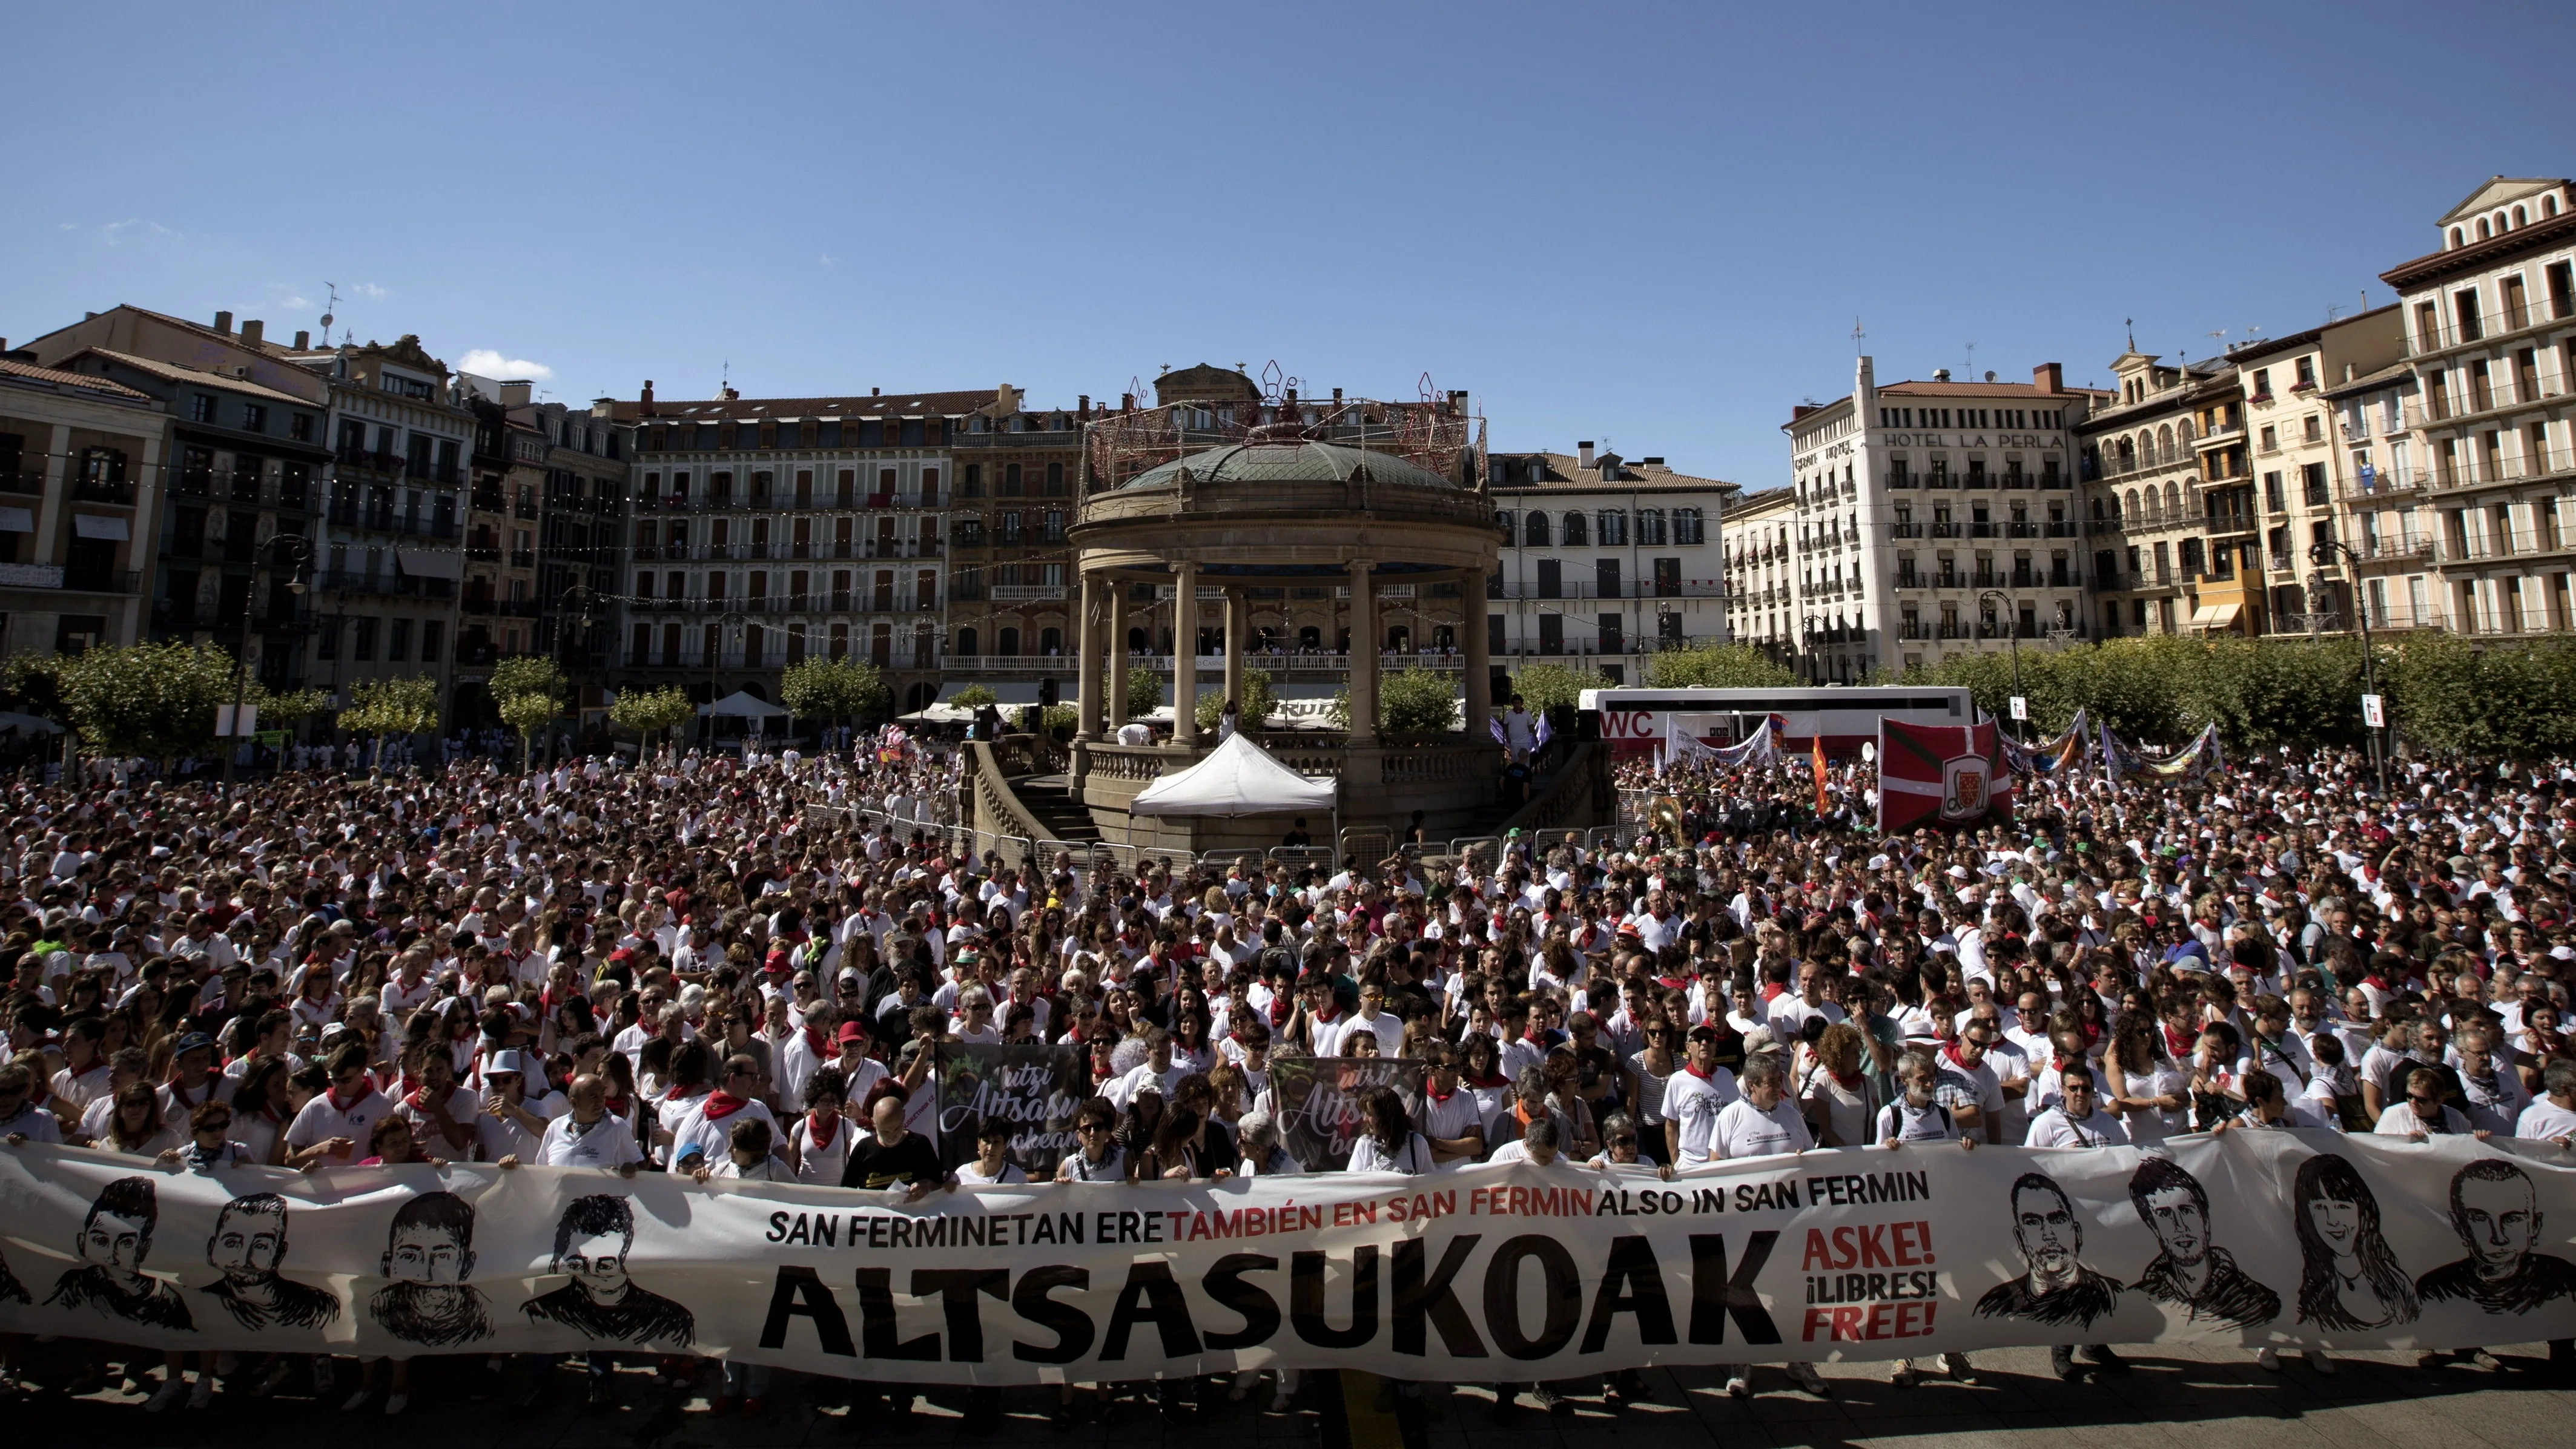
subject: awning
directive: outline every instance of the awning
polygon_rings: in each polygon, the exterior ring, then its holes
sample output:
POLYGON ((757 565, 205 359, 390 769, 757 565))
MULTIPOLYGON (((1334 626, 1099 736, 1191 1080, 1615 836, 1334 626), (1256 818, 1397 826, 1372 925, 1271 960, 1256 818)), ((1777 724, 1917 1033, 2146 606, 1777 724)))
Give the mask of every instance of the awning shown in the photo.
POLYGON ((1136 815, 1234 818, 1249 815, 1321 812, 1333 809, 1338 795, 1338 781, 1308 779, 1280 762, 1245 735, 1237 734, 1224 741, 1207 757, 1186 770, 1156 780, 1134 798, 1129 809, 1136 815))
POLYGON ((0 532, 31 533, 35 527, 31 510, 19 507, 0 507, 0 532))
POLYGON ((129 540, 130 534, 125 517, 77 513, 73 516, 75 537, 119 541, 129 540))
POLYGON ((403 548, 396 551, 401 572, 410 577, 454 581, 460 580, 463 557, 461 552, 403 548))
POLYGON ((763 700, 745 691, 737 691, 709 705, 701 705, 698 712, 702 715, 713 714, 731 717, 754 718, 771 718, 784 716, 790 713, 786 709, 763 700))
POLYGON ((2242 610, 2242 603, 2230 603, 2202 605, 2196 611, 2189 626, 2196 630, 2224 629, 2233 626, 2242 610))

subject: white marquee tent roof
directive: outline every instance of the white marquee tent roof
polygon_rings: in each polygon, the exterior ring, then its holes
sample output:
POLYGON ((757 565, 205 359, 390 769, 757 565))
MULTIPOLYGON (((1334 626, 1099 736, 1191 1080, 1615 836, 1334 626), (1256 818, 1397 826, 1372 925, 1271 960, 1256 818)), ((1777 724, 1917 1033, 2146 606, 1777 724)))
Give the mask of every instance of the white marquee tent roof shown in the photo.
POLYGON ((1332 810, 1337 803, 1337 781, 1309 779, 1282 764, 1247 737, 1237 733, 1192 768, 1159 779, 1134 798, 1129 810, 1136 815, 1226 817, 1332 810))

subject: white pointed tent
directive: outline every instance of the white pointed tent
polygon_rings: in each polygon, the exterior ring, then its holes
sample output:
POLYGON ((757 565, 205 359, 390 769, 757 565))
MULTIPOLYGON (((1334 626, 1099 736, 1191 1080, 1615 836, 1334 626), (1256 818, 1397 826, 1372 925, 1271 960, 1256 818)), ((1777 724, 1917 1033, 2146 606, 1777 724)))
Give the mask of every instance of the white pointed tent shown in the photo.
POLYGON ((738 691, 711 704, 700 704, 698 711, 701 715, 712 714, 731 717, 756 718, 773 718, 787 715, 789 710, 760 699, 746 691, 738 691))
POLYGON ((1310 779, 1283 765, 1248 737, 1238 734, 1228 738, 1197 765, 1157 780, 1135 797, 1128 808, 1133 815, 1227 817, 1333 810, 1337 804, 1338 782, 1310 779))

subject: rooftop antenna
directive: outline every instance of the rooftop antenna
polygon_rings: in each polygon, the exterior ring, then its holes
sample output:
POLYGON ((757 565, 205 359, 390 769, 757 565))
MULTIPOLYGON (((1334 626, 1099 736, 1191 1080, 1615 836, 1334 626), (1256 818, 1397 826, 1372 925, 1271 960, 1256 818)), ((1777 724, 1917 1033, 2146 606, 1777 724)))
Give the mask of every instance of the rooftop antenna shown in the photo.
POLYGON ((1866 334, 1862 324, 1862 319, 1856 314, 1853 327, 1849 335, 1855 344, 1856 355, 1860 354, 1866 334))
POLYGON ((328 347, 328 333, 335 320, 336 306, 336 284, 326 281, 326 287, 329 292, 325 313, 319 318, 319 327, 325 346, 328 347))
POLYGON ((2134 327, 2134 317, 2124 318, 2124 325, 2126 329, 2128 350, 2133 353, 2135 352, 2134 327))

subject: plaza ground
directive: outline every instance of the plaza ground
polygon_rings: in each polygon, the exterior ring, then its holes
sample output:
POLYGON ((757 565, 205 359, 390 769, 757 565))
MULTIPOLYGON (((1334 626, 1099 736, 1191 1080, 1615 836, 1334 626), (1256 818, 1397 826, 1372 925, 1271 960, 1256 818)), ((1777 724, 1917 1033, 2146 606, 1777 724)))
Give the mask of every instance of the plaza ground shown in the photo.
POLYGON ((1051 1390, 1006 1390, 1002 1425, 989 1435, 967 1435, 955 1404, 931 1404, 901 1433, 860 1432, 850 1423, 837 1385, 783 1374, 758 1419, 705 1413, 714 1373, 667 1394, 643 1371, 617 1374, 613 1408, 588 1409, 576 1372, 557 1372, 547 1402, 523 1411, 499 1396, 475 1402, 453 1376, 424 1363, 406 1415, 351 1414, 292 1395, 261 1402, 224 1394, 212 1410, 145 1415, 135 1394, 34 1398, 5 1411, 21 1427, 68 1431, 71 1442, 128 1446, 254 1444, 273 1449, 600 1449, 630 1445, 666 1449, 781 1449, 788 1445, 1125 1444, 1157 1442, 1194 1449, 1607 1449, 1844 1449, 1848 1446, 1972 1449, 1993 1445, 2086 1449, 2534 1449, 2570 1442, 2576 1389, 2552 1375, 2541 1344, 2497 1349, 2497 1367, 2417 1368, 2412 1352, 2342 1355, 2336 1376, 2319 1377, 2293 1358, 2275 1375, 2234 1351, 2140 1350, 2128 1375, 2069 1385, 2050 1375, 2045 1350, 2000 1350, 1978 1356, 1975 1387, 1932 1380, 1906 1391, 1890 1385, 1887 1364, 1824 1365, 1834 1396, 1821 1400, 1790 1389, 1777 1369, 1756 1370, 1756 1397, 1740 1401, 1724 1394, 1721 1369, 1650 1370, 1654 1400, 1612 1413, 1586 1394, 1570 1416, 1549 1416, 1524 1396, 1508 1423, 1494 1423, 1483 1385, 1425 1385, 1422 1415, 1379 1412, 1378 1380, 1364 1374, 1314 1375, 1296 1413, 1274 1415, 1232 1403, 1172 1428, 1146 1403, 1130 1403, 1110 1422, 1060 1434, 1050 1428, 1051 1390))

